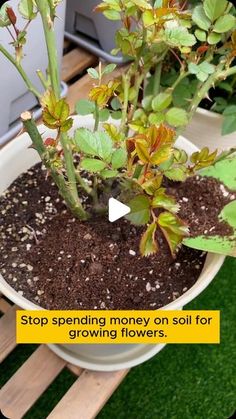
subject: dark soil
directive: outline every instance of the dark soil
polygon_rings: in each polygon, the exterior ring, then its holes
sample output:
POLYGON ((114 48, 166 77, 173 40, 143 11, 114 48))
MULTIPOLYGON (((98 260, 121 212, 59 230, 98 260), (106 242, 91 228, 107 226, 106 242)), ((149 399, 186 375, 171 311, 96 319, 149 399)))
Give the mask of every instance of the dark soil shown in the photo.
MULTIPOLYGON (((107 218, 95 218, 85 223, 79 222, 70 215, 59 196, 55 185, 45 178, 45 173, 39 165, 17 179, 0 200, 0 248, 1 252, 0 271, 11 286, 26 298, 47 309, 154 309, 162 307, 177 298, 194 285, 202 269, 205 259, 204 253, 183 246, 173 260, 166 242, 160 233, 158 239, 161 250, 157 255, 147 258, 142 258, 139 253, 139 245, 141 229, 133 226, 127 221, 123 219, 111 224, 107 218)), ((219 222, 218 215, 224 205, 236 197, 216 181, 210 178, 194 177, 177 186, 168 187, 169 192, 176 196, 181 206, 180 215, 190 226, 191 235, 204 234, 231 234, 228 225, 219 222)))

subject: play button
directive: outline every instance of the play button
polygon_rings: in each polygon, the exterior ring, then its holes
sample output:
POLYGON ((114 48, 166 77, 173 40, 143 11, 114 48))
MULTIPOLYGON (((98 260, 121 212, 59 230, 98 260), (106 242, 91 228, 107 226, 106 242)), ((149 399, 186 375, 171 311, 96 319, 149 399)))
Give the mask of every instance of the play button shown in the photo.
POLYGON ((114 222, 126 215, 130 213, 131 209, 127 206, 124 204, 113 198, 110 198, 109 201, 109 220, 110 222, 114 222))

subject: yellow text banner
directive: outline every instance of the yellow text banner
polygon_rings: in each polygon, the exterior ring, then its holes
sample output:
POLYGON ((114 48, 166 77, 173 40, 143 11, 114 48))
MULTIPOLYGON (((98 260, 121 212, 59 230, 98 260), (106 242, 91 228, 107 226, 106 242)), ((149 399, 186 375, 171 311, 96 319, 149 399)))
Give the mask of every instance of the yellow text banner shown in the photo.
POLYGON ((124 344, 141 343, 145 344, 162 343, 220 343, 220 311, 164 311, 166 310, 150 311, 27 311, 17 310, 17 343, 47 343, 96 344, 124 344))

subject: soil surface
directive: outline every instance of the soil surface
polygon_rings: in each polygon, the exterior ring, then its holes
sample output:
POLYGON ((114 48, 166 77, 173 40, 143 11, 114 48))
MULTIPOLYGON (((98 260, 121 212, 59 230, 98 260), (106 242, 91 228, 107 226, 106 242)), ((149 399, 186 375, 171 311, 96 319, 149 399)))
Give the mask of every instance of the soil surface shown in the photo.
MULTIPOLYGON (((157 309, 173 301, 193 286, 200 274, 205 260, 205 253, 182 246, 175 259, 171 256, 167 243, 159 232, 158 240, 161 250, 157 255, 147 258, 142 258, 139 253, 139 243, 142 229, 134 227, 125 218, 115 223, 109 223, 107 218, 94 218, 88 222, 83 223, 73 218, 67 210, 52 181, 45 179, 45 173, 39 164, 18 178, 0 199, 0 248, 1 252, 0 271, 8 283, 22 295, 33 302, 47 309, 157 309)), ((168 192, 176 196, 181 208, 179 215, 189 224, 191 235, 204 234, 230 234, 231 231, 227 224, 219 222, 218 215, 225 204, 236 197, 214 179, 196 176, 181 184, 168 186, 168 192)))

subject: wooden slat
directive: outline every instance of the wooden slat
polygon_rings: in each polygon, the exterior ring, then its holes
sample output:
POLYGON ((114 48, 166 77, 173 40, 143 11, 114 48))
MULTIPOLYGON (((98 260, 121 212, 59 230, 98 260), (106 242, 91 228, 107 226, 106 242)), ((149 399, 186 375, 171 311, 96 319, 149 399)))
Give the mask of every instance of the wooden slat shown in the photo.
POLYGON ((79 376, 80 376, 83 371, 83 369, 79 367, 72 364, 68 364, 66 365, 70 372, 71 371, 74 375, 79 376))
POLYGON ((11 307, 0 319, 0 362, 2 362, 7 356, 16 346, 15 320, 16 312, 16 306, 11 306, 11 307))
POLYGON ((8 303, 5 299, 6 298, 1 298, 1 295, 0 297, 0 312, 5 313, 11 308, 11 304, 8 303))
POLYGON ((79 48, 75 48, 64 56, 62 62, 62 79, 66 82, 68 81, 89 67, 95 65, 97 61, 97 58, 93 55, 84 50, 79 48))
POLYGON ((0 406, 4 415, 12 419, 21 419, 24 415, 41 395, 52 382, 65 366, 66 363, 56 355, 45 345, 41 345, 30 357, 5 385, 0 391, 0 406))
POLYGON ((103 372, 100 373, 86 370, 82 374, 65 395, 48 417, 47 419, 60 419, 64 418, 69 419, 94 419, 98 413, 102 408, 115 390, 117 388, 128 372, 128 370, 124 370, 116 372, 107 373, 103 372))

